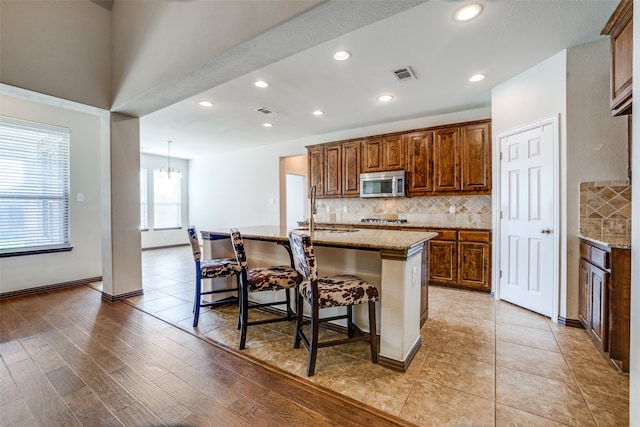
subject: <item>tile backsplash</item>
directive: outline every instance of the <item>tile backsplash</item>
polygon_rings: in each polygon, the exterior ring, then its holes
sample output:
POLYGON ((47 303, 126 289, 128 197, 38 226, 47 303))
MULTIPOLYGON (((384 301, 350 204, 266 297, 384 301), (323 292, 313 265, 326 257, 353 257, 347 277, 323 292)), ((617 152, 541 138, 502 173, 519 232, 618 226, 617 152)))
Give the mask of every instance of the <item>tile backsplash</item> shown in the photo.
POLYGON ((631 233, 631 186, 625 181, 598 181, 594 182, 580 182, 580 234, 605 241, 612 238, 628 237, 631 233))
POLYGON ((317 213, 315 218, 318 223, 354 223, 363 218, 396 219, 406 219, 409 223, 430 226, 450 226, 491 229, 491 195, 471 195, 469 196, 438 196, 395 198, 371 198, 317 199, 317 213), (453 205, 454 214, 450 212, 453 205))

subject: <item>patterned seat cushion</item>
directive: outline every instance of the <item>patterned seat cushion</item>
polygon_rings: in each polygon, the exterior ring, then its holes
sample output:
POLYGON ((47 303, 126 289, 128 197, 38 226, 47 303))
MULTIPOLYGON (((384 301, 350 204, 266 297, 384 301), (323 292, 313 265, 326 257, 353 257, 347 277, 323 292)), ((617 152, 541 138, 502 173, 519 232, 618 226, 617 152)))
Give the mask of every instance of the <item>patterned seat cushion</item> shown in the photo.
POLYGON ((200 265, 202 278, 215 278, 235 275, 240 273, 241 269, 235 258, 223 258, 219 259, 215 259, 202 261, 200 265))
MULTIPOLYGON (((319 308, 353 305, 378 301, 379 299, 379 294, 376 288, 372 285, 354 276, 348 275, 342 275, 330 277, 321 277, 317 279, 319 294, 319 308)), ((304 281, 299 288, 300 294, 312 305, 310 281, 304 281)))
POLYGON ((291 288, 297 286, 298 274, 294 269, 288 266, 273 266, 271 267, 260 267, 252 268, 247 271, 247 277, 249 284, 248 292, 268 291, 272 291, 291 288))

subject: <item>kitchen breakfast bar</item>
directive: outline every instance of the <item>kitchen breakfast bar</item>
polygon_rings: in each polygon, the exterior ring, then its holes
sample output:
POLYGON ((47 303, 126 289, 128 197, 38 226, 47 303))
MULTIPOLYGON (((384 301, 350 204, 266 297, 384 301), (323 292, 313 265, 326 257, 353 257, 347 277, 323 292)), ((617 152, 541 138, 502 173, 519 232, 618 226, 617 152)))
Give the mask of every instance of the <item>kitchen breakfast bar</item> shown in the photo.
MULTIPOLYGON (((380 294, 380 300, 376 307, 378 326, 380 336, 379 365, 398 371, 406 371, 420 346, 421 286, 423 259, 427 241, 437 236, 438 233, 412 231, 334 228, 318 228, 312 234, 320 275, 354 274, 376 286, 380 294)), ((290 265, 288 232, 291 228, 275 226, 238 227, 244 240, 250 266, 290 265)), ((204 259, 234 256, 228 230, 202 231, 204 259)), ((357 307, 354 311, 354 322, 363 330, 368 331, 366 307, 357 307)), ((220 289, 234 287, 234 282, 226 279, 213 279, 214 283, 208 285, 220 289)), ((275 301, 278 296, 272 295, 265 297, 275 301)))

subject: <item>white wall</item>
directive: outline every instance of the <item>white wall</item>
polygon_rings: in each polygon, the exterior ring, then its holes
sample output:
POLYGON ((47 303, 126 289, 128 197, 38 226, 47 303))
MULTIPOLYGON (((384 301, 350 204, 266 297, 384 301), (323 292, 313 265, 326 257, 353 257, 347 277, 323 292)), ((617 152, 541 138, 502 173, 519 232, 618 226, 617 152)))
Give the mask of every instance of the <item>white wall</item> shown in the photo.
POLYGON ((111 12, 88 0, 74 1, 0 1, 0 49, 2 56, 0 63, 0 82, 105 109, 111 106, 111 12))
POLYGON ((182 210, 181 212, 182 228, 173 230, 154 230, 153 194, 154 188, 153 174, 155 169, 163 167, 167 167, 167 157, 142 153, 140 159, 140 168, 147 168, 147 182, 148 230, 141 232, 141 244, 143 249, 184 244, 188 244, 187 229, 189 217, 188 212, 188 189, 189 173, 188 160, 171 157, 171 167, 179 169, 182 173, 181 186, 182 210))
MULTIPOLYGON (((612 117, 608 111, 609 99, 608 91, 609 79, 609 50, 607 41, 600 41, 563 51, 494 88, 492 92, 492 121, 494 141, 494 152, 498 152, 497 135, 533 122, 559 114, 560 174, 560 280, 560 299, 559 316, 568 319, 577 319, 579 242, 577 236, 579 228, 579 182, 603 179, 623 179, 626 175, 626 120, 612 117)), ((494 155, 494 188, 498 188, 499 159, 494 155)), ((498 197, 494 196, 494 212, 498 212, 498 197)), ((494 252, 494 259, 498 260, 498 254, 494 252)))
POLYGON ((259 225, 280 225, 280 180, 281 174, 280 167, 281 157, 306 154, 305 146, 322 143, 385 133, 488 118, 490 114, 490 108, 481 108, 473 110, 390 123, 332 133, 287 143, 276 144, 261 148, 220 154, 210 157, 201 157, 190 160, 189 203, 189 222, 200 230, 259 225), (270 205, 269 200, 273 199, 274 203, 270 205))
POLYGON ((4 292, 102 276, 101 251, 100 203, 100 151, 101 121, 98 116, 78 112, 0 94, 0 115, 65 127, 71 129, 70 150, 70 231, 72 251, 55 253, 0 258, 0 292, 4 292), (84 203, 76 202, 76 193, 84 193, 84 203))

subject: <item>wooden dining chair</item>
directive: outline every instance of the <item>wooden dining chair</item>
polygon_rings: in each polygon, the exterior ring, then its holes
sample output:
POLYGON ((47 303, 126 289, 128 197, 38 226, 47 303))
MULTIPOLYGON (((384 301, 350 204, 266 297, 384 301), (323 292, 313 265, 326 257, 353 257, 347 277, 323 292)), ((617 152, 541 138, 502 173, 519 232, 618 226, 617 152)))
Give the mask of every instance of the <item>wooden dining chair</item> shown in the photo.
POLYGON ((241 333, 239 347, 242 351, 245 347, 247 331, 248 326, 264 324, 283 321, 294 320, 295 316, 291 308, 290 289, 295 288, 302 279, 292 267, 286 265, 265 267, 257 267, 249 268, 244 244, 241 233, 235 227, 231 231, 231 238, 237 262, 241 270, 240 274, 239 311, 241 333), (283 305, 287 306, 283 315, 276 315, 266 319, 249 320, 249 310, 283 305), (249 302, 249 293, 273 291, 284 290, 286 299, 264 303, 249 302))
POLYGON ((189 240, 191 245, 195 264, 196 273, 195 294, 193 312, 194 314, 193 327, 197 327, 201 307, 215 307, 229 302, 227 301, 222 302, 218 301, 203 301, 202 296, 234 291, 238 292, 239 288, 241 268, 235 258, 223 258, 207 260, 201 260, 202 256, 195 226, 188 226, 188 232, 189 240), (213 289, 203 292, 202 280, 226 277, 231 277, 236 276, 237 288, 213 289))
POLYGON ((366 340, 370 342, 371 359, 374 364, 378 362, 378 344, 376 330, 375 302, 379 300, 379 294, 376 287, 353 275, 343 275, 328 277, 319 277, 314 247, 310 235, 292 231, 288 234, 295 268, 304 278, 298 287, 299 293, 297 305, 297 316, 294 340, 294 348, 299 348, 301 340, 309 351, 306 376, 314 375, 318 348, 344 344, 354 341, 366 340), (347 338, 319 342, 319 327, 321 323, 341 319, 347 319, 347 338), (356 327, 353 322, 352 315, 353 305, 368 304, 369 324, 369 333, 362 333, 356 334, 356 327), (320 318, 319 312, 322 308, 346 306, 346 314, 342 315, 320 318), (303 316, 303 304, 304 300, 311 306, 310 320, 305 320, 303 316), (302 326, 310 323, 310 330, 308 338, 304 333, 302 326))

